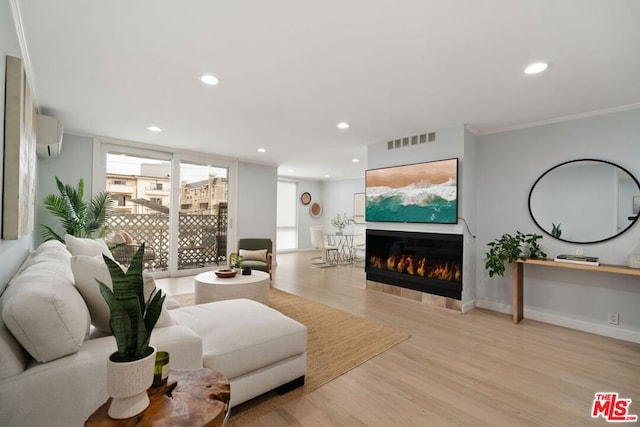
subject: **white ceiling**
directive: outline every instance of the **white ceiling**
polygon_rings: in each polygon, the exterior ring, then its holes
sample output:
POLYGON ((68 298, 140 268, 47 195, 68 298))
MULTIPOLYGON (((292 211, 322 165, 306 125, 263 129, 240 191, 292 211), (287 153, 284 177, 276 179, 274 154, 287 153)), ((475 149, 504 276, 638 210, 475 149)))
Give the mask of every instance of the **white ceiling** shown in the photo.
POLYGON ((280 165, 279 174, 315 179, 359 177, 366 166, 366 145, 465 124, 481 133, 606 109, 640 105, 640 0, 332 0, 314 1, 292 0, 108 0, 11 0, 14 10, 19 9, 39 109, 60 119, 68 132, 111 137, 239 158, 246 161, 280 165), (522 74, 525 66, 540 59, 552 63, 545 73, 533 76, 522 74), (218 86, 206 87, 198 79, 202 73, 214 73, 221 81, 218 86), (152 123, 165 130, 159 134, 145 130, 152 123), (350 122, 350 130, 336 129, 338 121, 350 122))

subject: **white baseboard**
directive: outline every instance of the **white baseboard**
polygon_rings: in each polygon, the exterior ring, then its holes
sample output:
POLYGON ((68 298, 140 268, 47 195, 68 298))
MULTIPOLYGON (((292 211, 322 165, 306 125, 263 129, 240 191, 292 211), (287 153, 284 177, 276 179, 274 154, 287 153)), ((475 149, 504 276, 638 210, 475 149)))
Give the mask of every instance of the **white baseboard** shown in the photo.
POLYGON ((476 302, 476 306, 480 308, 496 311, 501 313, 510 314, 512 313, 511 307, 510 305, 502 304, 487 300, 477 299, 476 302))
POLYGON ((468 312, 475 308, 476 304, 476 300, 474 299, 472 300, 467 302, 463 304, 462 305, 462 312, 463 314, 468 312))
POLYGON ((319 251, 319 249, 315 248, 296 248, 294 249, 290 249, 280 250, 276 251, 276 254, 284 254, 291 253, 306 252, 319 251))
MULTIPOLYGON (((555 314, 548 313, 538 310, 527 308, 525 305, 524 312, 525 318, 568 328, 632 342, 636 343, 640 343, 640 332, 623 328, 616 326, 605 325, 587 321, 575 319, 555 314)), ((492 301, 482 300, 476 300, 477 307, 512 315, 512 310, 510 305, 496 303, 492 301)))

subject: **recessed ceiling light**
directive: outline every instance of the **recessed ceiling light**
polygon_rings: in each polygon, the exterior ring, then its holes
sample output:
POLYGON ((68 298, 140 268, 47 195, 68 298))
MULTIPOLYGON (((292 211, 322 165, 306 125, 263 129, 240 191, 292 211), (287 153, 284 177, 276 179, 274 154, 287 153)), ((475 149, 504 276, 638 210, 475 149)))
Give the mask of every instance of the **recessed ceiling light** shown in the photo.
POLYGON ((325 178, 329 178, 331 176, 329 174, 325 174, 324 176, 325 178))
POLYGON ((266 149, 264 148, 258 148, 257 151, 261 153, 265 153, 266 151, 266 149))
POLYGON ((542 62, 536 62, 538 63, 533 63, 528 66, 524 69, 525 74, 536 74, 541 72, 547 69, 548 67, 548 63, 542 62))
POLYGON ((346 129, 350 127, 351 126, 347 123, 345 122, 341 122, 337 124, 337 127, 340 129, 346 129))
POLYGON ((146 128, 149 129, 147 130, 154 132, 160 132, 163 130, 157 126, 153 125, 146 128))
POLYGON ((351 162, 355 163, 359 163, 361 161, 357 158, 355 158, 351 160, 353 161, 351 162))
POLYGON ((202 82, 208 85, 216 85, 219 83, 219 79, 216 77, 210 74, 204 74, 206 75, 202 75, 200 78, 202 82))

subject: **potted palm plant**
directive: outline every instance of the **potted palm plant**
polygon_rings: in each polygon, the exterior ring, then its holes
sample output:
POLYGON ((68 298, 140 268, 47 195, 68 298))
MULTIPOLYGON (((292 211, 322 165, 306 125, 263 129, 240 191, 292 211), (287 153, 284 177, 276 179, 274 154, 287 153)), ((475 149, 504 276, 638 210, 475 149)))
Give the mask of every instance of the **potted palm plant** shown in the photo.
POLYGON ((153 380, 156 349, 149 345, 151 333, 160 315, 165 297, 160 290, 155 290, 146 302, 144 297, 143 268, 144 242, 133 257, 130 265, 126 272, 113 260, 103 255, 104 260, 109 270, 112 281, 112 288, 97 279, 100 291, 110 310, 110 327, 117 344, 117 350, 109 357, 107 367, 107 392, 113 398, 108 411, 109 416, 119 419, 132 417, 147 408, 149 401, 146 391, 151 385, 153 380))
POLYGON ((44 206, 51 214, 60 219, 64 232, 62 236, 51 227, 46 225, 40 225, 43 229, 42 236, 45 241, 55 239, 64 243, 64 235, 68 234, 78 237, 103 237, 106 233, 105 224, 112 202, 108 192, 101 192, 97 194, 88 202, 84 200, 84 180, 80 178, 77 188, 67 184, 63 184, 56 175, 55 179, 59 194, 48 194, 44 200, 44 206))

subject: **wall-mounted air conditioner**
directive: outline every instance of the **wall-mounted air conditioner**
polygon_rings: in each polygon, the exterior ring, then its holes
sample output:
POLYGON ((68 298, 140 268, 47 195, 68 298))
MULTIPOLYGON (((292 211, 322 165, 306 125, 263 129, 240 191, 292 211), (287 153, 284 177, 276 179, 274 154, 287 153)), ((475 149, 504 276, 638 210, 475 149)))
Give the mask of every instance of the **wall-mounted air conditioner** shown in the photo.
POLYGON ((38 114, 36 118, 36 138, 37 142, 36 149, 36 153, 38 157, 45 158, 59 155, 61 151, 63 132, 63 125, 55 118, 50 116, 38 114))

